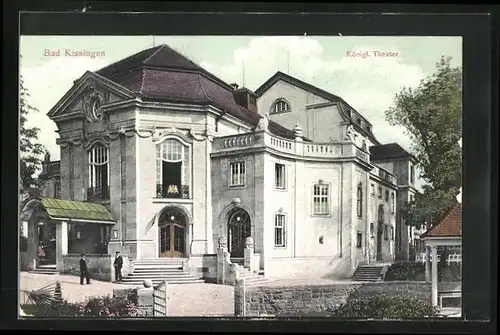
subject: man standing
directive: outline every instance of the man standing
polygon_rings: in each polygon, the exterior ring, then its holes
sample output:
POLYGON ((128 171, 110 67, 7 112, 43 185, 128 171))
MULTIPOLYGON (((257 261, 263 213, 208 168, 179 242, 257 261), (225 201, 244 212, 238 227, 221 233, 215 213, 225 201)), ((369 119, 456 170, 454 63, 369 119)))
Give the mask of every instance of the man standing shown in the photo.
POLYGON ((119 251, 116 251, 116 256, 114 261, 115 273, 115 281, 117 282, 122 280, 122 273, 123 259, 119 251))
POLYGON ((86 280, 86 284, 90 284, 90 276, 89 276, 87 264, 85 258, 85 254, 81 253, 81 258, 79 262, 80 270, 80 284, 83 285, 84 285, 84 277, 86 280))

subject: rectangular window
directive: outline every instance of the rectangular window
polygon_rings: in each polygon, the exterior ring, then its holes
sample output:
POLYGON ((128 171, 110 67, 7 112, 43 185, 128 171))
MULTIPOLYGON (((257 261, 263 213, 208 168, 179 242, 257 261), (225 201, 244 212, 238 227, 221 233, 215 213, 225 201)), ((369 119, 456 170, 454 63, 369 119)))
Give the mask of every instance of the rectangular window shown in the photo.
POLYGON ((275 215, 274 226, 274 230, 275 234, 274 241, 274 246, 277 247, 286 247, 285 234, 285 215, 283 214, 277 214, 275 215))
POLYGON ((391 194, 391 214, 394 214, 395 212, 395 194, 393 191, 391 194))
POLYGON ((245 177, 246 173, 245 166, 245 162, 231 162, 230 165, 230 186, 244 186, 245 184, 245 177))
POLYGON ((285 169, 285 165, 283 164, 276 163, 275 166, 275 188, 281 189, 285 189, 286 187, 286 182, 285 184, 286 179, 285 175, 286 171, 285 169))
POLYGON ((361 219, 363 212, 362 208, 363 206, 363 192, 362 185, 359 185, 357 191, 357 214, 361 219))
POLYGON ((370 236, 373 237, 374 237, 374 222, 371 222, 370 225, 370 236))
POLYGON ((415 180, 415 169, 413 165, 410 165, 410 183, 413 184, 415 180))
POLYGON ((382 187, 379 186, 378 189, 378 198, 382 198, 382 187))
POLYGON ((329 184, 315 184, 313 191, 313 215, 330 215, 329 196, 329 184))
POLYGON ((357 237, 356 244, 357 248, 361 248, 362 246, 362 233, 360 232, 357 233, 357 237))
POLYGON ((387 240, 388 240, 388 225, 384 225, 384 239, 387 240))
POLYGON ((373 184, 371 184, 371 195, 374 196, 375 196, 375 185, 373 184))
POLYGON ((389 192, 387 189, 385 192, 385 201, 387 201, 388 203, 389 199, 389 192))
POLYGON ((391 236, 391 240, 394 240, 395 239, 394 232, 394 227, 392 227, 390 228, 391 236))

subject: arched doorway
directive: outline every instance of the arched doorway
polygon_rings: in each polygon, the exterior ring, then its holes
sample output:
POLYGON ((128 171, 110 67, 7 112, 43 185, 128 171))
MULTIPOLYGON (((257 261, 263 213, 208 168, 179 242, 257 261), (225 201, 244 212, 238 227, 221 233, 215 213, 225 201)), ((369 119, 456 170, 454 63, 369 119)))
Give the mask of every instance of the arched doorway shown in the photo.
POLYGON ((236 258, 240 258, 244 257, 245 239, 251 235, 251 222, 249 214, 245 210, 241 208, 235 208, 229 213, 228 220, 228 230, 227 234, 228 238, 228 249, 232 257, 236 258))
POLYGON ((182 257, 186 256, 187 221, 184 213, 180 210, 176 208, 168 208, 163 210, 158 219, 159 243, 159 257, 182 257))

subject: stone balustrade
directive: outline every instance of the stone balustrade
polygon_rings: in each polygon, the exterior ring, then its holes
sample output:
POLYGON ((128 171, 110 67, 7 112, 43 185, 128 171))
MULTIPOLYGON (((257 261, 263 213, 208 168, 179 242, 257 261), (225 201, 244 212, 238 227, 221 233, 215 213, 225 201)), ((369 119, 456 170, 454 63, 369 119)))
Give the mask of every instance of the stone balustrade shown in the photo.
POLYGON ((305 142, 300 139, 292 140, 273 135, 268 132, 258 132, 256 133, 242 134, 227 136, 214 139, 215 152, 223 152, 235 150, 266 147, 284 153, 306 158, 352 158, 354 157, 369 163, 369 155, 360 149, 352 142, 325 143, 311 142, 305 142))
POLYGON ((385 170, 376 166, 372 169, 371 173, 377 176, 384 180, 385 180, 393 184, 397 184, 397 178, 393 175, 385 170))

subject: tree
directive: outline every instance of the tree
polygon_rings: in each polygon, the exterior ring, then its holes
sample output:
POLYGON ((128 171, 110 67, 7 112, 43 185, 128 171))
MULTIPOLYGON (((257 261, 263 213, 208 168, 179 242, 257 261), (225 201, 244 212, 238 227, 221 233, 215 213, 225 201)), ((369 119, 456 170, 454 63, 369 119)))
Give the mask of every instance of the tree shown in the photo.
POLYGON ((32 176, 39 168, 42 162, 44 152, 46 151, 42 145, 43 144, 38 143, 38 135, 41 130, 37 127, 29 127, 25 124, 30 113, 39 112, 36 108, 31 106, 27 101, 29 97, 29 93, 24 84, 22 77, 20 79, 20 157, 20 181, 22 188, 26 188, 32 186, 35 182, 32 176))
POLYGON ((461 166, 462 162, 461 149, 458 143, 462 136, 461 100, 462 86, 462 71, 460 67, 455 67, 450 66, 451 57, 442 57, 437 64, 435 72, 423 80, 417 88, 404 88, 395 97, 393 106, 386 111, 386 119, 391 125, 403 127, 413 142, 412 150, 418 161, 418 165, 421 172, 420 176, 427 184, 422 195, 418 195, 413 203, 408 205, 403 211, 406 215, 407 224, 418 226, 425 223, 431 226, 439 221, 444 212, 456 201, 455 197, 461 185, 461 166))

